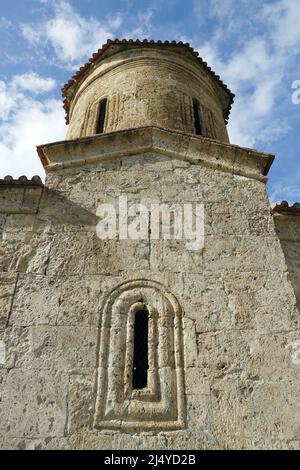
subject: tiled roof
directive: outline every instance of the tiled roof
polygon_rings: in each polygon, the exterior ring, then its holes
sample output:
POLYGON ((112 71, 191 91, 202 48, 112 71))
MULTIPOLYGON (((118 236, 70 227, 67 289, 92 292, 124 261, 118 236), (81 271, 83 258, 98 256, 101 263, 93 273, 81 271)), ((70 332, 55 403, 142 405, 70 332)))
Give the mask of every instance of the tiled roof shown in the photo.
POLYGON ((300 214, 300 203, 294 203, 293 205, 289 206, 289 204, 287 201, 283 201, 280 203, 275 205, 272 210, 274 211, 272 212, 282 212, 295 213, 300 214))
POLYGON ((29 179, 25 176, 21 176, 17 179, 15 179, 11 176, 9 175, 4 178, 5 179, 0 179, 0 186, 2 185, 9 186, 7 185, 16 186, 38 186, 43 187, 44 185, 40 177, 36 175, 29 179))
POLYGON ((80 68, 70 80, 66 83, 62 89, 62 95, 64 99, 64 108, 66 112, 66 123, 69 124, 69 105, 68 92, 69 88, 81 78, 90 67, 97 62, 108 48, 112 45, 124 45, 150 47, 156 46, 157 47, 167 47, 174 46, 184 48, 191 52, 194 57, 196 58, 199 63, 211 76, 228 95, 229 99, 229 103, 225 113, 224 118, 227 123, 235 96, 220 78, 220 76, 215 74, 215 73, 201 57, 199 57, 199 53, 192 48, 189 43, 178 42, 174 41, 158 41, 143 39, 145 40, 136 40, 128 39, 130 40, 122 39, 123 40, 116 39, 112 40, 110 39, 95 53, 94 53, 87 63, 80 68))

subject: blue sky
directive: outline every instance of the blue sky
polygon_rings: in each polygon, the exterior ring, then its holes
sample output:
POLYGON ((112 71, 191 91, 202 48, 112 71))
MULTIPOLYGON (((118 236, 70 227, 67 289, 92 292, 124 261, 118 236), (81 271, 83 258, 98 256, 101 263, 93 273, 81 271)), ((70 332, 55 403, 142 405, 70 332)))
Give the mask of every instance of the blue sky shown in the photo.
POLYGON ((25 174, 30 177, 34 174, 45 176, 35 151, 35 145, 63 139, 66 132, 60 92, 61 87, 82 64, 110 37, 143 38, 178 40, 189 42, 221 77, 237 96, 228 127, 232 143, 276 154, 276 159, 269 174, 268 192, 272 203, 286 199, 290 202, 300 201, 300 173, 299 152, 300 104, 292 103, 292 84, 300 78, 300 0, 152 0, 8 0, 0 3, 0 177, 10 174, 16 177, 25 174))

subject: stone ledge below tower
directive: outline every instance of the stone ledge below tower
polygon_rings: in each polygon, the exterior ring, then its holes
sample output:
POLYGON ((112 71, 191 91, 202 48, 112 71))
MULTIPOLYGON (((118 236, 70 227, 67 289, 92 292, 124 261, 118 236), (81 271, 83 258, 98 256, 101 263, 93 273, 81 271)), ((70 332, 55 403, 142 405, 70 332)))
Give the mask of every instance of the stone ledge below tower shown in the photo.
POLYGON ((151 126, 132 129, 53 143, 38 146, 37 150, 46 173, 67 168, 85 166, 100 162, 138 155, 149 151, 175 159, 187 162, 193 165, 203 165, 229 173, 255 179, 266 182, 266 176, 274 159, 274 155, 258 152, 254 150, 224 143, 200 136, 196 137, 193 135, 151 126))

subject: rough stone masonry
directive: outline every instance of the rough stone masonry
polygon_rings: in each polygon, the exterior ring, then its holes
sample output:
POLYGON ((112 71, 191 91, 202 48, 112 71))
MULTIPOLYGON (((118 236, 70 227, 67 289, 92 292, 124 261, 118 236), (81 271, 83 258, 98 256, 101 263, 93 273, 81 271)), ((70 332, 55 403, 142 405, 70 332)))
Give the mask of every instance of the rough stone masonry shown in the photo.
POLYGON ((8 449, 300 449, 300 206, 281 203, 271 210, 265 187, 273 156, 230 144, 226 128, 233 97, 232 93, 187 43, 113 40, 106 43, 76 74, 62 90, 69 128, 66 141, 38 146, 38 153, 47 174, 45 185, 38 177, 14 179, 6 177, 0 185, 0 448, 8 449), (145 240, 123 239, 99 239, 96 234, 97 210, 100 204, 112 204, 125 194, 130 205, 143 201, 171 204, 195 203, 204 205, 204 247, 200 250, 187 250, 185 240, 153 238, 145 240), (144 336, 146 382, 139 387, 133 379, 136 343, 144 336), (137 314, 147 315, 147 325, 137 334, 137 314))

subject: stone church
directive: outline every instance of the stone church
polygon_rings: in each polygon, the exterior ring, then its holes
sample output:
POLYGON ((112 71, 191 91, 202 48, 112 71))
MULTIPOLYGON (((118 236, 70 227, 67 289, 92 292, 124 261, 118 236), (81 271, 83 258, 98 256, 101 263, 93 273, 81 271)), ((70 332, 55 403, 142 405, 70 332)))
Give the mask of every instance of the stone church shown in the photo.
POLYGON ((38 146, 37 151, 46 173, 45 185, 39 177, 14 179, 8 176, 0 182, 0 449, 300 449, 300 204, 281 203, 272 209, 266 193, 267 175, 275 156, 230 144, 226 127, 234 96, 222 81, 188 44, 156 41, 108 40, 62 89, 68 127, 67 140, 38 146), (96 229, 99 219, 99 207, 115 207, 118 221, 123 215, 117 206, 120 197, 126 198, 128 209, 139 203, 202 207, 201 247, 190 250, 184 238, 174 237, 175 227, 164 237, 164 220, 160 219, 159 234, 153 235, 151 225, 147 228, 147 237, 129 237, 127 232, 101 238, 96 229))

